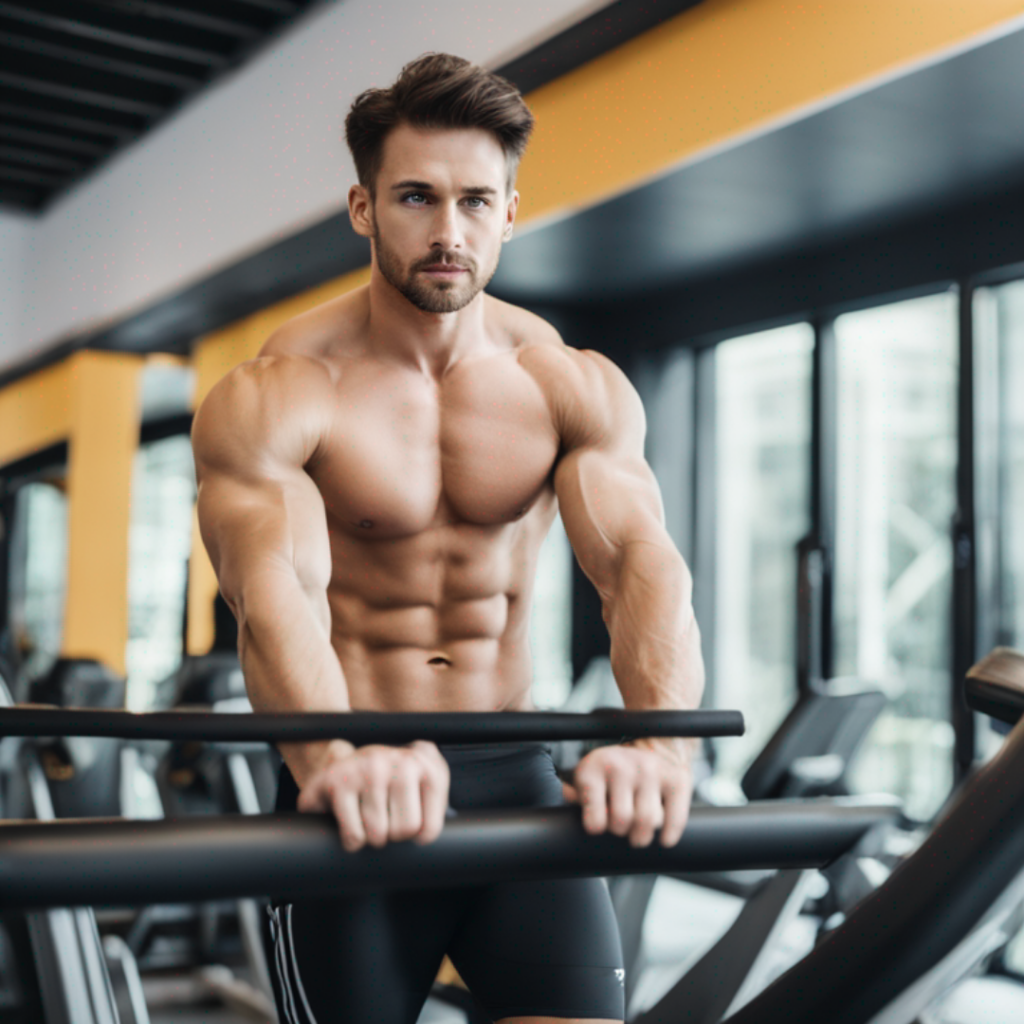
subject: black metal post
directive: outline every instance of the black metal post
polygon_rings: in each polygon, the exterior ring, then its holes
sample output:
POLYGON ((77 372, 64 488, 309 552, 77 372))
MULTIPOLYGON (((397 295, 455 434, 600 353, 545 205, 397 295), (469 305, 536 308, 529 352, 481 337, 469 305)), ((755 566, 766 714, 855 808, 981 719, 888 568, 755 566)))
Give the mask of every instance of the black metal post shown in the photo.
POLYGON ((833 560, 835 525, 835 430, 836 404, 835 339, 832 320, 816 320, 814 324, 815 336, 812 364, 809 506, 810 532, 797 543, 796 673, 798 694, 805 694, 820 689, 833 672, 832 616, 833 560))
POLYGON ((958 443, 956 484, 957 505, 952 524, 951 666, 951 719, 954 731, 954 782, 959 783, 967 776, 975 757, 975 716, 966 703, 964 685, 967 671, 977 658, 977 577, 974 448, 974 358, 973 285, 963 281, 959 291, 959 332, 958 443))

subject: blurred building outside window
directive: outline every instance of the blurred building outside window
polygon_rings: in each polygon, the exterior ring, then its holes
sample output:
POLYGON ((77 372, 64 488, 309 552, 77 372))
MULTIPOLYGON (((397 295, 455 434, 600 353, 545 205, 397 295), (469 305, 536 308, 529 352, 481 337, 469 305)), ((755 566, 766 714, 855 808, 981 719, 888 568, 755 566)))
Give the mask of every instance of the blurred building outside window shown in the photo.
POLYGON ((869 736, 851 774, 854 787, 861 791, 882 791, 901 796, 908 814, 924 820, 936 812, 951 788, 953 731, 950 721, 950 660, 951 522, 956 500, 958 344, 956 294, 946 293, 842 315, 835 322, 838 382, 836 533, 834 585, 834 675, 855 677, 886 692, 891 702, 869 736))
POLYGON ((560 515, 556 517, 549 533, 542 546, 538 559, 530 624, 530 643, 534 674, 532 694, 537 708, 556 709, 566 700, 572 687, 571 642, 572 610, 572 553, 560 515))
POLYGON ((25 483, 17 490, 8 585, 10 598, 10 626, 21 680, 30 681, 46 674, 60 655, 66 598, 68 537, 68 504, 62 478, 55 475, 53 481, 41 480, 25 483))
POLYGON ((192 538, 192 527, 196 488, 191 444, 187 435, 177 435, 139 447, 133 470, 129 547, 129 636, 126 655, 127 673, 127 704, 130 710, 143 710, 152 706, 157 683, 175 671, 182 660, 187 570, 192 538))
POLYGON ((721 342, 715 349, 716 516, 714 666, 715 706, 742 710, 746 718, 747 735, 716 742, 716 775, 736 783, 796 700, 795 678, 796 544, 809 529, 809 494, 811 383, 814 331, 809 324, 801 323, 721 342))
MULTIPOLYGON (((976 490, 978 505, 979 584, 984 588, 979 594, 979 654, 986 653, 992 646, 1001 645, 1024 650, 1024 400, 1024 281, 1014 281, 999 287, 979 289, 974 293, 976 403, 976 490)), ((977 715, 979 755, 985 760, 1000 748, 1005 735, 987 716, 977 715)))

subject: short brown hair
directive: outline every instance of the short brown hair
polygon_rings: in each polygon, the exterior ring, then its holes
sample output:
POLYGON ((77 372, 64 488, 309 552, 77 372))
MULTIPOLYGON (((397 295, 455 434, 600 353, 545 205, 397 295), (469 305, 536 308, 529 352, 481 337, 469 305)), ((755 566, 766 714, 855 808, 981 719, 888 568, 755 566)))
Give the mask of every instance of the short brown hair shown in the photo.
POLYGON ((516 87, 505 79, 460 57, 442 53, 427 53, 405 65, 393 85, 386 89, 374 88, 366 90, 355 99, 345 121, 346 139, 353 156, 359 181, 374 197, 376 180, 382 164, 384 143, 389 132, 401 123, 420 128, 477 128, 492 132, 503 148, 508 169, 507 188, 510 192, 535 119, 516 87))

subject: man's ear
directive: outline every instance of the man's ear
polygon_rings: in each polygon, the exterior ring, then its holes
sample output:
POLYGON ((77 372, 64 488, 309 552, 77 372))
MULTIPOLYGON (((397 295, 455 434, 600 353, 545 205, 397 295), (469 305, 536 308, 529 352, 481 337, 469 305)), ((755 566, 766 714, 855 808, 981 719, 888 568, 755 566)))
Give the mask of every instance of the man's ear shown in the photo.
POLYGON ((374 235, 373 204, 368 188, 358 184, 352 186, 349 191, 348 200, 350 219, 354 230, 358 235, 369 238, 374 235))
POLYGON ((519 203, 520 197, 518 191, 513 190, 505 211, 505 223, 502 235, 503 242, 510 240, 513 232, 515 219, 519 203))

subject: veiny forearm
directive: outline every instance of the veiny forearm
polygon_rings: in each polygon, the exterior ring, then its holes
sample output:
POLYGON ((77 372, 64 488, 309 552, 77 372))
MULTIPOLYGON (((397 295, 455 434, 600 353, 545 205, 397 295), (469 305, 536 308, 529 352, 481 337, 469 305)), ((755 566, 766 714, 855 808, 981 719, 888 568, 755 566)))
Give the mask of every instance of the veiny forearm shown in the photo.
MULTIPOLYGON (((248 693, 254 710, 269 712, 304 711, 350 711, 350 702, 344 674, 330 640, 330 618, 324 595, 322 606, 304 590, 293 573, 277 572, 272 578, 252 579, 233 603, 239 614, 239 652, 248 693)), ((332 742, 280 744, 281 753, 300 786, 325 759, 332 742)), ((333 745, 352 749, 340 742, 333 745)))
POLYGON ((604 598, 604 614, 611 638, 611 665, 626 707, 633 710, 689 709, 699 707, 704 687, 704 672, 699 632, 692 610, 690 576, 684 560, 672 546, 651 541, 633 541, 624 547, 614 590, 604 598))

